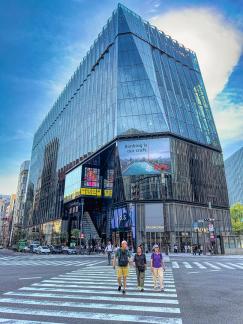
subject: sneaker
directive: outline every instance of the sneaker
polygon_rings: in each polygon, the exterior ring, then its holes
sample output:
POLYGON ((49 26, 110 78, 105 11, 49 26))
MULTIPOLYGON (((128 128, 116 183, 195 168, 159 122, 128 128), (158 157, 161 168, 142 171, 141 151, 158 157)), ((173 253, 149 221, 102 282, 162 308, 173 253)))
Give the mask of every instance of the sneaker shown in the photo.
POLYGON ((139 286, 136 288, 139 290, 141 290, 141 287, 139 286))
POLYGON ((122 293, 124 296, 126 292, 125 289, 123 289, 122 293))
POLYGON ((156 286, 154 286, 154 290, 157 290, 158 287, 156 286))
POLYGON ((121 291, 121 286, 118 286, 118 291, 121 291))
POLYGON ((141 292, 144 292, 144 288, 141 288, 141 292))
POLYGON ((163 292, 164 292, 164 288, 161 288, 160 291, 163 292))

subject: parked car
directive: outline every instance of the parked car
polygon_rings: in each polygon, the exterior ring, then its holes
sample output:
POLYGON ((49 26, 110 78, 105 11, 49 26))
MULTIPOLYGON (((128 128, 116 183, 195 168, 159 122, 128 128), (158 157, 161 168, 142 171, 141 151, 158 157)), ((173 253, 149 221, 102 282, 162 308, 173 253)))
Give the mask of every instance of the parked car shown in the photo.
POLYGON ((46 246, 38 246, 36 249, 36 253, 39 254, 50 254, 51 253, 50 249, 46 246))
POLYGON ((37 249, 39 245, 37 244, 31 244, 30 247, 30 252, 32 253, 36 253, 36 249, 37 249))
POLYGON ((68 255, 73 254, 77 254, 77 251, 75 247, 64 247, 62 250, 63 253, 66 254, 70 254, 68 255))
POLYGON ((23 252, 28 253, 26 252, 30 252, 30 247, 29 246, 25 246, 23 249, 23 252))
POLYGON ((3 249, 3 245, 0 245, 0 249, 3 249))
POLYGON ((62 247, 57 245, 53 246, 50 246, 50 250, 52 254, 58 254, 62 253, 62 247))

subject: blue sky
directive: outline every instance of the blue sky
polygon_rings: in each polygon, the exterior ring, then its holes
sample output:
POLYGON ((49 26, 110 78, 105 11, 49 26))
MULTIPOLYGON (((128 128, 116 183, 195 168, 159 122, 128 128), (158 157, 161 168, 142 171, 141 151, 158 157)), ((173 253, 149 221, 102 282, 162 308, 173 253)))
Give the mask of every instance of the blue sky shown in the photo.
MULTIPOLYGON (((0 0, 0 94, 0 105, 1 109, 0 126, 0 193, 11 193, 16 191, 19 168, 22 161, 30 158, 33 135, 39 124, 52 105, 105 23, 119 1, 105 0, 0 0)), ((227 157, 239 148, 243 142, 243 95, 242 91, 243 75, 242 35, 243 31, 243 1, 217 0, 219 1, 173 0, 124 0, 122 3, 169 34, 197 52, 200 66, 202 71, 222 145, 225 157, 227 157)))

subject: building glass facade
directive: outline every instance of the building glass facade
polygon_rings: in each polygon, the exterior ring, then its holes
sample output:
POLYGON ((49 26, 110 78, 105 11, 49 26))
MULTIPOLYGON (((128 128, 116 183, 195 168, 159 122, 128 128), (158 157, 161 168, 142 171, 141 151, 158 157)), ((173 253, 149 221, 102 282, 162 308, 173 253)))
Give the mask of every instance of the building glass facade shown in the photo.
POLYGON ((225 167, 226 177, 228 189, 230 206, 231 206, 236 203, 240 203, 243 204, 243 147, 236 152, 228 158, 225 161, 225 167))
MULTIPOLYGON (((208 206, 209 202, 216 208, 228 210, 228 202, 221 148, 202 78, 195 53, 180 44, 125 7, 119 4, 106 24, 76 71, 37 131, 33 142, 25 223, 29 226, 33 226, 60 218, 67 222, 73 212, 67 207, 69 202, 80 197, 85 197, 85 207, 96 227, 98 237, 111 234, 111 219, 114 219, 114 208, 123 208, 128 209, 122 214, 131 215, 133 208, 128 204, 156 201, 160 209, 166 209, 162 202, 177 202, 208 206), (127 152, 128 158, 124 154, 126 145, 135 145, 135 152, 127 152), (144 145, 145 152, 137 152, 139 145, 144 145), (77 165, 81 165, 71 173, 67 172, 77 165)), ((152 226, 138 215, 144 213, 143 209, 148 211, 150 207, 135 205, 135 219, 141 218, 137 223, 144 226, 152 226)), ((161 212, 161 218, 171 217, 161 212)), ((225 231, 229 230, 229 225, 226 221, 225 231)), ((121 234, 126 237, 124 227, 121 234)), ((131 237, 136 236, 133 229, 131 237)))

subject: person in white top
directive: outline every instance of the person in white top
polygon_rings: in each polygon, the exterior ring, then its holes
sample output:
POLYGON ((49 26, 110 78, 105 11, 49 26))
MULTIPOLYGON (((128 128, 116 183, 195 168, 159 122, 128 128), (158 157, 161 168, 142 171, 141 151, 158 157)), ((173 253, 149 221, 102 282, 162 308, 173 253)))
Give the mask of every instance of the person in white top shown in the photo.
POLYGON ((108 265, 111 265, 111 257, 113 250, 113 246, 111 242, 112 241, 109 241, 107 247, 106 245, 105 252, 107 253, 108 257, 108 265))

